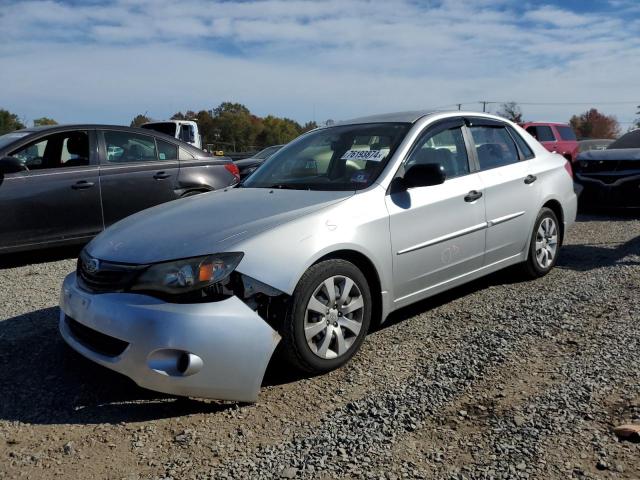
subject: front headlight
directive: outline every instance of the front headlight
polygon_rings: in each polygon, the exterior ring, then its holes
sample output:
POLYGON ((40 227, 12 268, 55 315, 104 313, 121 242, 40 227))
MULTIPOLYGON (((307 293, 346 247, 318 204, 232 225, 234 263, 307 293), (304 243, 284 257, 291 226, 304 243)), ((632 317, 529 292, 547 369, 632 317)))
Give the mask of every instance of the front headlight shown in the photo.
POLYGON ((130 290, 160 292, 171 294, 181 294, 195 291, 225 280, 236 268, 243 256, 242 252, 232 252, 211 255, 155 264, 146 269, 138 278, 130 290))

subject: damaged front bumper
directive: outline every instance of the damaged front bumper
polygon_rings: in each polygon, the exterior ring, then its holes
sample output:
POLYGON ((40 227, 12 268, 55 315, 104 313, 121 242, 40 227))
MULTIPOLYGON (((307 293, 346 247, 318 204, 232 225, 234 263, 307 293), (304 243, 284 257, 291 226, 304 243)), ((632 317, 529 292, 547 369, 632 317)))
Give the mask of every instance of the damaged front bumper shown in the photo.
POLYGON ((59 329, 64 340, 75 350, 92 361, 125 375, 142 387, 169 394, 250 402, 256 401, 267 365, 281 337, 260 316, 235 296, 216 302, 189 304, 172 304, 146 295, 127 293, 89 293, 78 288, 75 272, 65 278, 61 292, 59 329))

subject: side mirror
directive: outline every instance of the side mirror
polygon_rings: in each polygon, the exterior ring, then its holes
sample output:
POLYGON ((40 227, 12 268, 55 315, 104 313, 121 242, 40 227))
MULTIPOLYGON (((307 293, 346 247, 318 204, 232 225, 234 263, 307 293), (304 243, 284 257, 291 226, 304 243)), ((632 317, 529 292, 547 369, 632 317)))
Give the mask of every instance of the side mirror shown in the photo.
POLYGON ((406 188, 412 188, 430 186, 442 184, 446 179, 446 174, 443 166, 438 163, 429 163, 427 164, 416 164, 410 167, 404 174, 403 182, 406 188))
POLYGON ((8 156, 6 157, 0 158, 0 174, 6 174, 15 173, 29 170, 26 166, 20 159, 13 157, 8 156))

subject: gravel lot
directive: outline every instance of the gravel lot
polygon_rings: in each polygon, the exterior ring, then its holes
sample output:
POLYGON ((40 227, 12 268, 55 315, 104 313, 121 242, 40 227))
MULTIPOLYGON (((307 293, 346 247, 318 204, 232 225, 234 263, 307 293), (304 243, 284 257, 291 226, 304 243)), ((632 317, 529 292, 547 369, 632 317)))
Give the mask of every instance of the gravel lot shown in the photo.
POLYGON ((398 312, 380 329, 370 335, 360 354, 345 368, 317 378, 290 378, 277 363, 271 366, 258 404, 248 405, 176 398, 139 389, 129 380, 93 364, 66 348, 57 333, 57 297, 62 277, 74 268, 76 249, 44 253, 0 259, 0 478, 196 478, 456 478, 640 478, 640 444, 618 440, 611 429, 622 423, 640 423, 640 221, 637 216, 598 216, 582 216, 570 232, 557 269, 543 279, 521 283, 512 271, 502 272, 398 312))

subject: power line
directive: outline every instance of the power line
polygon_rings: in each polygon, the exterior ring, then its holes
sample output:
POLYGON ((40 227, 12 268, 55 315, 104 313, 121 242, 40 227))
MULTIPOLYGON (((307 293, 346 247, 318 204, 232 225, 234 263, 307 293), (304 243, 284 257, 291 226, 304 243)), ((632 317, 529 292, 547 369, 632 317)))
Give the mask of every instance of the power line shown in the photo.
POLYGON ((493 104, 500 104, 513 102, 519 105, 542 106, 567 105, 614 105, 635 104, 637 105, 638 101, 637 100, 633 101, 604 101, 568 102, 529 102, 507 101, 487 101, 467 102, 463 104, 468 104, 479 103, 484 105, 493 104))

